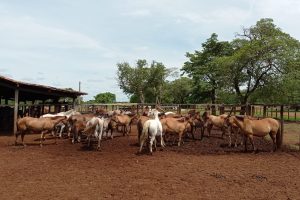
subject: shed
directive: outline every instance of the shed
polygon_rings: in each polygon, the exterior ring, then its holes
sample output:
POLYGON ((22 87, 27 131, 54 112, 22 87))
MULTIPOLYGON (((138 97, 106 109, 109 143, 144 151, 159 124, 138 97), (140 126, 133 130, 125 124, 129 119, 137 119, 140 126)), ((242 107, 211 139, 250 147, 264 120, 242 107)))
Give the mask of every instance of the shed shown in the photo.
MULTIPOLYGON (((35 108, 38 114, 35 116, 39 117, 40 114, 44 114, 45 106, 49 107, 54 106, 55 113, 61 110, 61 108, 67 109, 75 106, 75 101, 79 96, 88 94, 83 92, 65 89, 56 88, 54 87, 17 81, 7 77, 0 76, 0 131, 12 132, 15 133, 17 129, 16 128, 16 121, 19 116, 23 116, 25 107, 35 108), (59 102, 60 98, 72 98, 72 103, 66 102, 59 102), (31 102, 29 106, 28 102, 31 102), (23 108, 20 110, 21 106, 23 108)), ((26 114, 32 115, 32 112, 26 114)))

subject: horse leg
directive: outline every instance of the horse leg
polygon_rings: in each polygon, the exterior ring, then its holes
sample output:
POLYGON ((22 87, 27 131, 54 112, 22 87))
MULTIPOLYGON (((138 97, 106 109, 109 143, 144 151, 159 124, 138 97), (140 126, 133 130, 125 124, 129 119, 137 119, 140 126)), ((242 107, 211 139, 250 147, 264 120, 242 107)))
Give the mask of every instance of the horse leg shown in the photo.
POLYGON ((191 127, 192 131, 191 129, 192 139, 195 140, 194 132, 196 132, 196 127, 193 125, 191 125, 191 127))
POLYGON ((25 132, 22 132, 21 135, 21 140, 24 147, 27 145, 25 144, 24 141, 25 132))
POLYGON ((165 147, 165 143, 162 135, 160 137, 161 143, 161 147, 164 148, 165 147))
POLYGON ((251 144, 253 148, 253 152, 256 152, 257 148, 256 150, 254 143, 253 135, 249 135, 249 139, 251 144))
POLYGON ((182 133, 179 133, 178 146, 182 145, 181 144, 182 137, 182 133))
POLYGON ((247 142, 248 136, 246 135, 244 135, 244 140, 245 150, 243 151, 247 152, 247 142))
POLYGON ((98 137, 98 143, 97 150, 100 151, 101 151, 100 147, 101 148, 100 146, 103 132, 103 127, 99 128, 101 129, 98 137))
POLYGON ((152 148, 153 143, 155 139, 155 136, 151 136, 149 144, 150 155, 154 154, 153 153, 152 148))
POLYGON ((276 135, 273 135, 271 131, 269 134, 273 142, 273 148, 272 152, 275 152, 277 149, 276 139, 276 135))
POLYGON ((130 129, 130 125, 129 124, 125 125, 126 127, 126 135, 129 136, 130 129))
POLYGON ((221 129, 222 133, 222 139, 223 139, 225 134, 225 130, 223 126, 221 129))
POLYGON ((113 139, 113 128, 110 129, 111 133, 111 139, 113 139))
POLYGON ((91 146, 91 135, 90 133, 87 137, 87 145, 89 149, 91 146))
POLYGON ((40 141, 40 147, 43 147, 43 142, 42 142, 44 139, 45 135, 45 131, 43 131, 41 132, 40 141))
POLYGON ((18 130, 15 135, 16 139, 15 140, 15 147, 17 145, 17 141, 19 134, 18 130))
POLYGON ((207 127, 208 135, 210 137, 211 130, 213 126, 214 125, 210 125, 210 123, 207 127))
POLYGON ((55 133, 53 129, 52 131, 52 135, 54 132, 55 144, 57 144, 57 140, 56 131, 55 133))
POLYGON ((141 142, 140 140, 140 144, 139 153, 143 152, 142 151, 142 148, 144 144, 145 140, 144 142, 144 138, 141 142))
POLYGON ((76 126, 73 126, 72 131, 73 129, 73 135, 72 144, 75 144, 76 141, 78 136, 78 132, 76 126))
POLYGON ((200 130, 200 140, 202 140, 204 135, 205 128, 203 127, 201 127, 200 130))
POLYGON ((155 136, 154 143, 154 149, 156 152, 157 148, 157 141, 155 136))
POLYGON ((229 142, 228 147, 231 147, 232 143, 232 139, 233 131, 232 128, 229 133, 229 137, 228 135, 229 139, 229 142))
POLYGON ((126 132, 126 128, 125 125, 122 125, 123 136, 125 136, 126 132))
POLYGON ((59 135, 60 140, 62 137, 62 133, 65 127, 64 123, 61 127, 59 135))

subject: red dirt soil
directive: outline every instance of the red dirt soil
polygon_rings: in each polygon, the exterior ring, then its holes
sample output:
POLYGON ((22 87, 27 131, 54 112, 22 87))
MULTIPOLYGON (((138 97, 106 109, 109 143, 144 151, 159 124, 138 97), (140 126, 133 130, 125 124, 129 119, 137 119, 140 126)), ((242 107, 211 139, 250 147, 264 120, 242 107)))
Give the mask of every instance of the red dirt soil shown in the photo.
POLYGON ((39 148, 39 135, 25 135, 25 141, 28 145, 25 149, 21 146, 14 146, 14 137, 0 136, 0 199, 131 199, 272 199, 300 199, 300 153, 284 149, 273 153, 268 152, 272 147, 271 143, 262 139, 256 138, 260 151, 256 154, 250 153, 242 153, 241 148, 235 149, 226 146, 227 141, 219 138, 219 132, 214 132, 214 137, 205 138, 201 141, 187 139, 182 147, 168 146, 162 151, 158 150, 151 156, 144 154, 140 156, 135 155, 138 149, 136 142, 136 131, 134 127, 131 136, 116 137, 112 140, 108 139, 102 142, 102 151, 98 153, 95 149, 87 150, 83 144, 72 145, 68 139, 59 140, 56 146, 50 136, 43 147, 39 148))

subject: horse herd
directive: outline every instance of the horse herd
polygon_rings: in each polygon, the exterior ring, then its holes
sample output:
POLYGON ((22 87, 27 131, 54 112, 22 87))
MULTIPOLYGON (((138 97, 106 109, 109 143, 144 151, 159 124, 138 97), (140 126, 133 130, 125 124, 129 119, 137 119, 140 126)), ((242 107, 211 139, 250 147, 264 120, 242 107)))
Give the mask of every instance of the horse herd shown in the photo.
POLYGON ((43 142, 46 133, 50 133, 54 136, 56 144, 57 133, 61 139, 65 133, 68 137, 72 139, 72 143, 81 142, 84 137, 88 146, 91 146, 91 139, 96 138, 98 142, 97 150, 101 150, 101 141, 104 134, 112 139, 115 131, 121 131, 124 136, 130 133, 133 122, 137 125, 138 135, 137 139, 139 146, 138 154, 142 153, 144 144, 148 144, 149 153, 152 155, 152 145, 156 149, 157 140, 159 140, 161 148, 165 147, 167 142, 173 144, 177 141, 179 147, 183 142, 183 137, 190 134, 194 140, 195 138, 194 134, 197 129, 200 129, 200 140, 202 139, 206 129, 209 137, 212 127, 219 128, 222 132, 222 138, 227 133, 229 137, 228 147, 232 145, 232 139, 235 138, 234 146, 236 147, 239 141, 245 148, 247 152, 247 140, 249 139, 254 151, 256 151, 256 147, 253 138, 254 136, 263 137, 269 134, 273 142, 273 152, 280 146, 280 123, 276 120, 272 118, 257 119, 249 116, 232 115, 231 113, 217 116, 212 115, 205 111, 202 115, 194 110, 190 110, 186 115, 179 115, 172 112, 161 113, 156 109, 144 110, 142 116, 133 112, 123 112, 119 110, 110 111, 102 110, 98 113, 84 114, 72 110, 55 114, 45 114, 39 118, 27 117, 17 119, 17 132, 15 135, 15 145, 17 145, 18 136, 21 135, 22 144, 26 146, 24 139, 25 135, 32 132, 41 134, 40 145, 43 146, 43 142))

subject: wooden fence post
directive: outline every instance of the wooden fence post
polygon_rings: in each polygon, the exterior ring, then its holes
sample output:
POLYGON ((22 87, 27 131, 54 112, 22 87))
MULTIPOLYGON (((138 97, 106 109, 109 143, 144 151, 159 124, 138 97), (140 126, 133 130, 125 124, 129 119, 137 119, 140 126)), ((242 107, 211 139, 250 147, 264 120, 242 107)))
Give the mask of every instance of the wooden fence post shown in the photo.
POLYGON ((267 107, 264 105, 263 108, 263 116, 265 119, 266 115, 267 107))
POLYGON ((220 114, 221 115, 225 113, 225 108, 223 104, 219 106, 220 114))
POLYGON ((282 104, 280 107, 280 147, 283 143, 284 128, 284 107, 282 104))
POLYGON ((250 106, 252 107, 251 110, 251 116, 255 116, 255 106, 250 106))
POLYGON ((177 109, 178 114, 181 114, 181 106, 182 105, 178 104, 177 109))
POLYGON ((211 107, 211 111, 212 115, 216 115, 216 106, 213 104, 211 107))

